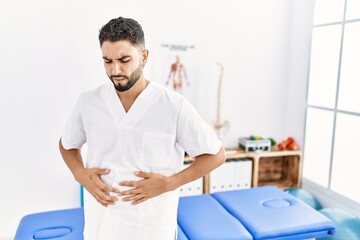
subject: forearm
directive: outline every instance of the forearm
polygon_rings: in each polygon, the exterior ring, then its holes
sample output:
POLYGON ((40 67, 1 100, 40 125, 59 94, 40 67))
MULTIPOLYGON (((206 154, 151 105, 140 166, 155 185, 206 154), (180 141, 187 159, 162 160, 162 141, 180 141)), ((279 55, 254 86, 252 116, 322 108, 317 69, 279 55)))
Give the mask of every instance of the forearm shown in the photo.
POLYGON ((207 174, 216 168, 223 164, 226 159, 226 155, 223 146, 216 155, 206 154, 198 156, 190 166, 182 171, 170 177, 170 182, 169 187, 171 191, 187 183, 195 180, 207 174))
POLYGON ((77 182, 81 181, 80 180, 81 173, 84 169, 84 166, 80 150, 78 149, 74 149, 66 150, 63 146, 60 138, 59 144, 59 148, 63 159, 68 167, 72 173, 77 182))

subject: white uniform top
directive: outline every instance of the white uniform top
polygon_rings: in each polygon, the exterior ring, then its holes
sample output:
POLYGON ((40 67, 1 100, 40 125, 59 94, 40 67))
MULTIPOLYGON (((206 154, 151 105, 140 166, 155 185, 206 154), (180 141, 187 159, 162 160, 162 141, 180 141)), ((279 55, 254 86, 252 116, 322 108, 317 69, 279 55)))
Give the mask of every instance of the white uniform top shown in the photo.
MULTIPOLYGON (((214 133, 185 98, 151 81, 137 98, 128 112, 125 112, 112 83, 108 82, 93 90, 83 93, 80 97, 65 127, 62 137, 62 144, 65 149, 80 149, 86 141, 88 145, 86 168, 103 168, 110 169, 110 173, 102 177, 103 181, 122 191, 129 188, 118 186, 119 181, 139 180, 132 172, 137 171, 153 172, 168 176, 180 171, 184 157, 184 150, 192 157, 207 153, 216 154, 220 149, 221 143, 214 133)), ((105 208, 100 204, 85 190, 85 225, 84 236, 86 240, 170 240, 174 239, 177 221, 178 191, 167 192, 137 205, 131 205, 131 202, 122 202, 120 198, 116 204, 105 208)))

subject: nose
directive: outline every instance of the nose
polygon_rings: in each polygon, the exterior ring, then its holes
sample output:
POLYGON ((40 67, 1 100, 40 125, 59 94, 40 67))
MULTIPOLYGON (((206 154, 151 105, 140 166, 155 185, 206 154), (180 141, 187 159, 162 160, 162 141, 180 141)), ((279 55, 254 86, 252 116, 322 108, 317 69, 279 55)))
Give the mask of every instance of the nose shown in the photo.
POLYGON ((121 67, 119 62, 115 61, 113 64, 112 71, 112 75, 116 75, 121 74, 121 67))

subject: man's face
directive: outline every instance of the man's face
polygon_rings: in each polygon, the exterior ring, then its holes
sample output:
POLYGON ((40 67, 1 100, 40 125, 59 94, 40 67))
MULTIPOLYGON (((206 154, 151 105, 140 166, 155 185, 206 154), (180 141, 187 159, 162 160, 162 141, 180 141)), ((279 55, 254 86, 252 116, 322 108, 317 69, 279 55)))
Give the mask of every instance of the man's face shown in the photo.
POLYGON ((147 59, 147 50, 140 50, 136 47, 132 45, 130 41, 126 40, 120 40, 115 42, 104 41, 101 47, 102 51, 105 69, 107 74, 109 78, 113 83, 116 90, 120 92, 126 91, 132 87, 142 76, 143 72, 143 67, 147 59))

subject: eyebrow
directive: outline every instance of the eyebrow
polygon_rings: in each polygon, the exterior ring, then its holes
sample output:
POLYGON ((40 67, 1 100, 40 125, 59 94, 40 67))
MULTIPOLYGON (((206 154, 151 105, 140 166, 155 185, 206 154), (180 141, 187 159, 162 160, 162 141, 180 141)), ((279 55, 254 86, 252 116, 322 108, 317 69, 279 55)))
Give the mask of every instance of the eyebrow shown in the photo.
MULTIPOLYGON (((124 56, 120 58, 116 59, 117 60, 121 60, 119 61, 126 59, 126 58, 130 58, 132 56, 129 55, 125 55, 127 56, 124 56)), ((112 59, 110 59, 105 56, 101 57, 105 60, 112 61, 112 59)))

